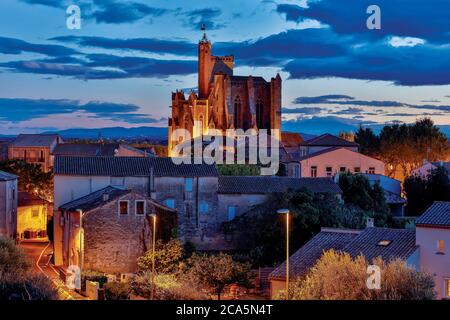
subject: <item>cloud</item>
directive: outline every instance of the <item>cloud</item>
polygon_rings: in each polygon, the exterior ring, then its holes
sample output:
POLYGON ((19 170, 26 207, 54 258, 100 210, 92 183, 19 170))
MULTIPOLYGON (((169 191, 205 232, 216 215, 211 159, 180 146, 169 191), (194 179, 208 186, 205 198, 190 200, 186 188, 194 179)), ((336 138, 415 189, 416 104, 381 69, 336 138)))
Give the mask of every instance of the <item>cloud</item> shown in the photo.
POLYGON ((97 23, 119 24, 124 23, 132 23, 147 17, 159 17, 169 12, 169 10, 161 8, 151 7, 145 4, 137 2, 123 2, 112 0, 94 0, 94 2, 98 7, 92 12, 91 17, 95 19, 97 23))
POLYGON ((316 117, 286 121, 283 121, 282 126, 282 130, 289 131, 305 133, 318 135, 327 132, 333 134, 337 134, 342 131, 354 131, 360 124, 363 125, 373 124, 375 122, 369 121, 362 121, 354 119, 349 119, 332 116, 316 117))
POLYGON ((93 117, 137 124, 140 123, 152 123, 159 122, 159 119, 153 118, 146 114, 138 113, 140 109, 138 106, 131 104, 126 104, 96 101, 91 101, 83 104, 78 100, 56 99, 33 99, 11 98, 0 98, 0 108, 2 112, 0 116, 1 121, 19 122, 56 115, 69 114, 73 114, 77 112, 81 112, 89 114, 93 117))
POLYGON ((128 57, 104 54, 89 54, 84 57, 88 60, 64 58, 76 64, 60 63, 49 60, 12 61, 3 63, 0 63, 0 66, 12 72, 53 75, 71 77, 76 79, 87 80, 122 79, 127 78, 144 78, 148 77, 163 78, 173 75, 188 75, 196 72, 197 68, 197 62, 192 60, 162 60, 140 57, 128 57))
POLYGON ((68 1, 62 0, 19 0, 22 2, 33 5, 42 5, 51 7, 60 8, 64 6, 67 2, 68 1))
POLYGON ((36 44, 30 43, 19 39, 4 37, 0 37, 0 53, 17 55, 28 52, 42 54, 50 56, 67 56, 79 53, 79 52, 73 49, 64 46, 58 45, 36 44))
POLYGON ((221 22, 219 18, 223 12, 218 8, 203 8, 201 9, 197 9, 186 12, 181 12, 180 14, 188 18, 185 24, 187 26, 194 30, 199 30, 201 25, 204 24, 207 30, 215 30, 223 28, 227 25, 221 22))
POLYGON ((365 37, 372 38, 383 38, 390 35, 394 35, 404 37, 415 37, 437 42, 445 42, 449 40, 450 21, 448 18, 448 12, 450 12, 450 2, 446 0, 435 0, 431 1, 415 0, 379 0, 375 3, 381 8, 381 30, 368 30, 366 26, 366 21, 369 16, 366 11, 369 6, 374 4, 372 0, 341 0, 337 1, 333 0, 322 0, 320 1, 308 1, 308 6, 304 7, 288 4, 279 4, 276 10, 285 15, 286 20, 298 22, 306 18, 315 19, 330 26, 335 31, 340 34, 359 34, 365 37))
POLYGON ((424 104, 420 105, 410 104, 405 103, 396 101, 359 100, 357 100, 353 97, 345 95, 331 94, 332 95, 327 95, 308 97, 299 97, 294 99, 293 104, 309 104, 313 103, 318 104, 341 105, 353 106, 372 107, 384 107, 388 108, 393 107, 406 107, 420 109, 425 109, 438 110, 446 112, 450 112, 450 105, 436 105, 424 104))
POLYGON ((346 109, 332 112, 333 114, 340 115, 353 115, 357 114, 364 113, 364 109, 360 108, 352 107, 346 109))
POLYGON ((304 107, 300 108, 282 108, 282 113, 285 114, 306 114, 308 115, 317 114, 324 110, 323 108, 315 107, 304 107))

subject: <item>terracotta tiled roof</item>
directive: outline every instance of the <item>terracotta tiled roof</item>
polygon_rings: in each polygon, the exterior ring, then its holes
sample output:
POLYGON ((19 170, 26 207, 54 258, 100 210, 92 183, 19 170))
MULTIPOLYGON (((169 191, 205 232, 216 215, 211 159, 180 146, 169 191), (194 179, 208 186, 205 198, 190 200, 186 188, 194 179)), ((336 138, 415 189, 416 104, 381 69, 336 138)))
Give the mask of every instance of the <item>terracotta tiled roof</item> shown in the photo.
MULTIPOLYGON (((350 254, 353 258, 362 255, 370 262, 375 258, 380 257, 385 261, 389 261, 396 258, 403 259, 407 259, 417 248, 415 241, 415 230, 410 229, 367 228, 363 230, 354 230, 324 229, 291 256, 289 260, 290 266, 289 277, 294 277, 304 275, 317 261, 321 257, 323 252, 332 249, 350 254), (379 243, 384 240, 390 242, 384 246, 379 243)), ((285 261, 270 274, 271 279, 281 279, 285 278, 285 261)))
POLYGON ((56 156, 54 164, 54 173, 57 175, 83 175, 102 176, 149 176, 153 168, 153 176, 170 177, 168 176, 189 177, 196 177, 217 176, 217 171, 215 165, 201 164, 182 164, 178 165, 174 163, 172 158, 138 157, 78 157, 56 156))
POLYGON ((363 255, 370 263, 375 258, 380 257, 385 261, 389 261, 396 258, 403 259, 407 259, 416 249, 415 229, 400 229, 378 228, 373 227, 371 228, 366 228, 346 246, 344 247, 343 251, 349 253, 353 258, 359 255, 363 255), (391 241, 387 246, 380 245, 380 241, 391 241))
POLYGON ((439 201, 435 201, 415 222, 417 226, 427 226, 446 227, 450 227, 450 202, 439 201))
POLYGON ((18 179, 18 176, 15 175, 4 171, 0 171, 0 181, 6 181, 18 179))
POLYGON ((333 193, 337 194, 342 192, 338 185, 329 178, 295 178, 271 176, 219 176, 219 193, 226 193, 231 194, 235 193, 240 194, 262 194, 284 192, 290 189, 296 190, 305 188, 317 193, 333 193))
POLYGON ((348 141, 339 137, 329 134, 324 134, 319 136, 305 141, 300 144, 303 146, 328 146, 333 147, 331 146, 342 147, 357 147, 360 145, 356 143, 348 141))
POLYGON ((24 191, 20 191, 19 193, 18 191, 18 205, 19 207, 23 206, 38 205, 43 205, 48 203, 47 201, 43 199, 36 195, 24 191))
POLYGON ((17 138, 13 141, 12 146, 15 147, 50 147, 52 143, 56 142, 55 141, 59 136, 55 134, 21 134, 17 136, 17 138))
MULTIPOLYGON (((323 252, 333 249, 336 250, 341 250, 351 241, 357 236, 359 231, 351 230, 324 229, 316 235, 302 247, 289 257, 289 266, 290 268, 289 273, 290 277, 295 277, 304 275, 310 268, 314 266, 318 259, 322 256, 323 252)), ((274 279, 279 278, 284 279, 286 276, 286 265, 284 261, 270 274, 270 278, 274 279)))
POLYGON ((82 197, 62 205, 60 209, 64 211, 71 211, 80 210, 87 211, 95 208, 105 203, 104 199, 104 195, 108 195, 108 199, 106 202, 112 201, 117 198, 130 192, 130 190, 125 189, 117 187, 109 186, 104 188, 82 197))

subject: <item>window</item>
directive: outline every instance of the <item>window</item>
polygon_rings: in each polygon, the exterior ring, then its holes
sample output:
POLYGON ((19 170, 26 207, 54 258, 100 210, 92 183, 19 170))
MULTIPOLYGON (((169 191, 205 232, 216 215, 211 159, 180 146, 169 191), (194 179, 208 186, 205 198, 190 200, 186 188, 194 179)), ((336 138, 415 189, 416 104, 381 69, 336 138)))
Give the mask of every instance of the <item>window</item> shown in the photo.
POLYGON ((361 171, 360 167, 354 167, 354 173, 360 173, 361 171))
POLYGON ((42 162, 44 161, 44 152, 45 151, 41 150, 40 151, 39 161, 42 162))
POLYGON ((193 179, 191 178, 185 178, 185 192, 192 192, 193 183, 193 179))
POLYGON ((298 164, 294 164, 293 169, 294 173, 293 171, 293 174, 295 178, 299 178, 300 176, 300 165, 298 164))
POLYGON ((228 206, 227 211, 227 215, 228 221, 230 221, 234 219, 236 215, 236 206, 228 206))
POLYGON ((135 204, 136 206, 135 208, 137 216, 138 215, 144 215, 145 213, 146 202, 143 200, 136 200, 135 204))
POLYGON ((317 166, 311 166, 311 177, 317 177, 317 166))
POLYGON ((119 201, 119 214, 122 215, 127 215, 128 213, 128 204, 129 204, 127 200, 122 200, 124 201, 119 201))
POLYGON ((375 167, 369 167, 368 172, 370 174, 375 174, 375 167))
POLYGON ((174 209, 175 207, 175 200, 171 198, 167 199, 164 202, 165 205, 169 208, 174 209))
POLYGON ((326 167, 326 175, 327 177, 331 177, 332 175, 332 167, 326 167))
POLYGON ((260 98, 257 100, 256 107, 256 116, 257 125, 258 129, 262 129, 263 127, 263 103, 261 99, 260 98))
POLYGON ((437 254, 439 254, 443 255, 444 253, 445 245, 445 241, 443 240, 438 240, 437 243, 437 250, 438 248, 437 254))
POLYGON ((387 246, 391 243, 391 240, 381 240, 378 242, 378 246, 382 246, 386 247, 387 246))
POLYGON ((207 214, 209 210, 209 206, 207 202, 205 201, 201 201, 200 204, 199 209, 200 213, 205 214, 207 214))
POLYGON ((445 290, 446 290, 445 292, 446 298, 450 298, 450 279, 446 279, 444 280, 445 282, 445 290))
POLYGON ((235 129, 241 128, 240 127, 240 123, 241 105, 241 101, 239 96, 238 95, 235 99, 234 106, 234 125, 235 129))
POLYGON ((340 167, 339 171, 342 173, 345 173, 347 171, 346 167, 340 167))
POLYGON ((32 209, 32 217, 39 217, 39 209, 32 209))

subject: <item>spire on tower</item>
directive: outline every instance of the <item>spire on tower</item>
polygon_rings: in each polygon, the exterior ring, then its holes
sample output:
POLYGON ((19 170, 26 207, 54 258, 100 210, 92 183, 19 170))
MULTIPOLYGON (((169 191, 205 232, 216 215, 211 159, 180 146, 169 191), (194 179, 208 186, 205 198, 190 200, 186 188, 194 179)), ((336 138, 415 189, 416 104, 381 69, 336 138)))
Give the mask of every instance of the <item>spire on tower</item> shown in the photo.
POLYGON ((206 34, 206 26, 203 22, 201 25, 201 31, 203 31, 203 37, 201 41, 203 42, 207 42, 208 40, 206 34))

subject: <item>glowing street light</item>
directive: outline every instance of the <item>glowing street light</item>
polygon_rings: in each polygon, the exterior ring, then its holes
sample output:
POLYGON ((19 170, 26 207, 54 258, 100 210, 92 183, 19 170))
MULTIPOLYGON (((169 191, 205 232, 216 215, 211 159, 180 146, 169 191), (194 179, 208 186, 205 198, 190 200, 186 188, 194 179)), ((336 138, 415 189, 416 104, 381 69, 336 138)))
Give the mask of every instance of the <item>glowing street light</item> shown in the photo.
POLYGON ((153 230, 152 234, 153 238, 152 245, 152 270, 151 281, 152 285, 151 292, 151 300, 153 300, 154 296, 154 288, 155 282, 154 284, 155 272, 155 256, 156 236, 156 221, 157 215, 154 213, 150 214, 150 216, 151 218, 152 216, 153 224, 153 230))
POLYGON ((280 209, 276 212, 279 214, 286 215, 286 281, 285 286, 286 296, 286 300, 289 300, 289 212, 290 214, 289 209, 280 209))

